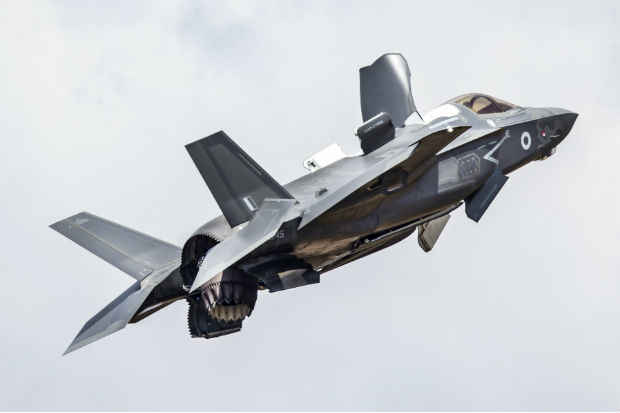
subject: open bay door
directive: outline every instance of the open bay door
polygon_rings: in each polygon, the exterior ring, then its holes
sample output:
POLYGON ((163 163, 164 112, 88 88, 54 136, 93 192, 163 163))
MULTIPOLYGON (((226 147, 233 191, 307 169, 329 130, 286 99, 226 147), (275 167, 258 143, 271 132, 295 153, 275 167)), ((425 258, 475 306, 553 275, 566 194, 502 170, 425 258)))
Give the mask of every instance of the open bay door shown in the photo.
POLYGON ((360 68, 360 101, 364 124, 357 129, 356 133, 365 154, 371 152, 391 140, 394 136, 395 128, 403 127, 406 120, 411 115, 417 112, 411 90, 411 74, 406 60, 401 54, 391 53, 379 57, 375 62, 368 66, 360 68))

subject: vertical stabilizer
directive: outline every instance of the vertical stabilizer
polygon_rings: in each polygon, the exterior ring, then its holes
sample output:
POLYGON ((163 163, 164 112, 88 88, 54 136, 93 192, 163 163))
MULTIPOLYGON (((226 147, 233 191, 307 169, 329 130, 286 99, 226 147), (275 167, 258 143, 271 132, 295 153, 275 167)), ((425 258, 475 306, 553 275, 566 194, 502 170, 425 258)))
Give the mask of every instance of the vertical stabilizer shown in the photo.
POLYGON ((294 198, 246 153, 222 131, 207 137, 187 145, 186 148, 210 190, 231 227, 233 227, 250 220, 265 198, 286 199, 294 198))

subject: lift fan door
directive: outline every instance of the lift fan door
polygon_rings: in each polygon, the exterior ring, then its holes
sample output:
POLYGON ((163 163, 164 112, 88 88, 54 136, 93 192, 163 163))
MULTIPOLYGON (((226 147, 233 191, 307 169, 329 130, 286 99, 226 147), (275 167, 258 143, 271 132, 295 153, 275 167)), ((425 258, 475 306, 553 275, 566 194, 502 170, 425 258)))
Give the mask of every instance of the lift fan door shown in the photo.
POLYGON ((360 75, 360 95, 362 114, 364 122, 383 112, 387 112, 396 127, 402 127, 406 119, 412 114, 417 111, 413 99, 411 89, 410 71, 406 59, 400 54, 385 54, 370 65, 359 69, 360 75))

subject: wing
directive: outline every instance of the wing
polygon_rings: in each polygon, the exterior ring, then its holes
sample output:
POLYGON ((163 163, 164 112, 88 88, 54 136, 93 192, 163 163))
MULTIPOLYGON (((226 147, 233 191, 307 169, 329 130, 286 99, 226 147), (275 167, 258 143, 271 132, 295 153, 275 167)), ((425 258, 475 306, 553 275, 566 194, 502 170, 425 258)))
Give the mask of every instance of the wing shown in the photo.
POLYGON ((311 179, 301 179, 293 182, 287 186, 304 207, 305 211, 300 224, 300 228, 305 226, 359 188, 408 158, 415 148, 410 146, 392 148, 374 156, 361 156, 346 158, 333 164, 329 167, 316 171, 310 175, 305 176, 311 179))
POLYGON ((240 260, 272 237, 285 220, 297 217, 297 212, 292 209, 298 200, 301 204, 302 218, 299 228, 303 227, 325 212, 359 188, 410 157, 415 156, 415 161, 422 163, 429 157, 436 153, 429 149, 438 150, 464 131, 468 127, 457 127, 438 131, 429 135, 427 143, 422 139, 414 144, 409 144, 406 137, 400 140, 395 139, 371 155, 344 158, 325 168, 320 169, 288 185, 288 189, 295 195, 295 199, 266 199, 246 227, 217 245, 210 250, 201 266, 190 291, 195 290, 217 274, 240 260))
POLYGON ((89 251, 137 280, 141 280, 150 274, 156 269, 181 257, 181 248, 118 224, 96 216, 87 212, 83 212, 52 224, 50 227, 89 251))
POLYGON ((468 129, 468 126, 454 126, 432 132, 422 132, 422 137, 414 135, 401 135, 370 154, 342 159, 326 167, 315 171, 285 186, 301 204, 304 213, 300 225, 300 229, 308 224, 364 185, 405 161, 410 162, 420 167, 416 172, 421 175, 425 168, 425 162, 433 156, 440 150, 468 129))

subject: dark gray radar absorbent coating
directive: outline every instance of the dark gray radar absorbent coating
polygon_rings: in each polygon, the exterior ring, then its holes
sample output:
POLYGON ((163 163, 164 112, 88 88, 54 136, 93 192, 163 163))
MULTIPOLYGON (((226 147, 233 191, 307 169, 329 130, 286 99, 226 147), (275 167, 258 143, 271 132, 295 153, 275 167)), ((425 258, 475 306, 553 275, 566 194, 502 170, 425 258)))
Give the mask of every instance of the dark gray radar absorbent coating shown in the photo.
POLYGON ((265 198, 292 198, 290 194, 283 188, 261 167, 223 132, 221 131, 186 146, 187 150, 228 221, 229 225, 233 227, 250 220, 254 212, 265 198))

